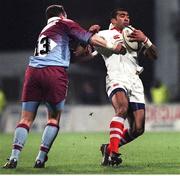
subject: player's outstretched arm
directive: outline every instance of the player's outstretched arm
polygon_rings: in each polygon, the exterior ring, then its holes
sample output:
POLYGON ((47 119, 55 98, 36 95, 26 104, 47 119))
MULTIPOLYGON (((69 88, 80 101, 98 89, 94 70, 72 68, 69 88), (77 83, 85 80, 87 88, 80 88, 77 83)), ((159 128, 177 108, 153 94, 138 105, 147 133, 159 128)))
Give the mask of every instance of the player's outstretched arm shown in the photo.
MULTIPOLYGON (((76 62, 80 63, 89 61, 95 58, 98 54, 98 52, 96 51, 94 51, 93 47, 89 44, 83 44, 79 43, 76 48, 74 48, 72 52, 72 56, 71 63, 78 63, 76 62)), ((101 27, 99 25, 95 24, 96 25, 91 25, 88 30, 90 32, 94 34, 98 32, 99 32, 99 31, 101 27)))
POLYGON ((94 34, 90 39, 90 41, 89 41, 91 45, 96 46, 98 46, 106 48, 113 51, 114 53, 118 53, 117 54, 122 52, 122 44, 120 43, 116 44, 118 43, 112 43, 111 41, 107 41, 101 37, 96 34, 94 34))
POLYGON ((73 55, 73 63, 78 63, 76 62, 80 63, 89 61, 95 58, 95 56, 99 55, 98 54, 98 52, 96 51, 91 50, 94 49, 89 45, 84 46, 78 45, 76 49, 74 50, 73 55))

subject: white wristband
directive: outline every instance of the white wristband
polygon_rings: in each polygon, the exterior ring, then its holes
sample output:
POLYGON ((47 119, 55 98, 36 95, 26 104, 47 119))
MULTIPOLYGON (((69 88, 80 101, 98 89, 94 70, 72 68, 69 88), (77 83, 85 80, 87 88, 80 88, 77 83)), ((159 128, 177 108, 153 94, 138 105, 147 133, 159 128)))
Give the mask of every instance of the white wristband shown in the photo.
POLYGON ((152 42, 149 40, 150 39, 146 37, 145 41, 143 43, 146 49, 147 48, 148 48, 152 46, 152 42))
POLYGON ((114 47, 114 45, 109 41, 107 41, 106 47, 109 49, 113 49, 114 47))

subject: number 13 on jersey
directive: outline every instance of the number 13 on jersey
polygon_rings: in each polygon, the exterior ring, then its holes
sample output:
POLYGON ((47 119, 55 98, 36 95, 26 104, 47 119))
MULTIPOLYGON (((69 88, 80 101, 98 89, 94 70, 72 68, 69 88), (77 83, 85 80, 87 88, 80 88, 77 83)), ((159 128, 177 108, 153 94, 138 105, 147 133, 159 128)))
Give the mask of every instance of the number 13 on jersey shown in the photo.
POLYGON ((37 56, 45 57, 57 44, 52 40, 46 36, 45 35, 41 35, 38 40, 37 43, 35 50, 34 55, 37 56))

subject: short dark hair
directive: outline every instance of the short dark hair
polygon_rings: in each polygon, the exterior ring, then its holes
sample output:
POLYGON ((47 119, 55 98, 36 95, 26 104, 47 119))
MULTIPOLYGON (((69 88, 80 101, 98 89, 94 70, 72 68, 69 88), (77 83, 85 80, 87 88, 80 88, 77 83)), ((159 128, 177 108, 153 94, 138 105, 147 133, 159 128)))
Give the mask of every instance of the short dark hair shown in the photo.
POLYGON ((61 13, 65 15, 66 12, 65 11, 63 6, 61 5, 51 5, 47 7, 46 12, 46 19, 48 19, 52 17, 58 17, 61 13))
POLYGON ((116 18, 117 15, 119 11, 127 11, 127 12, 129 11, 125 8, 117 8, 113 10, 112 11, 110 15, 110 19, 115 18, 116 18))

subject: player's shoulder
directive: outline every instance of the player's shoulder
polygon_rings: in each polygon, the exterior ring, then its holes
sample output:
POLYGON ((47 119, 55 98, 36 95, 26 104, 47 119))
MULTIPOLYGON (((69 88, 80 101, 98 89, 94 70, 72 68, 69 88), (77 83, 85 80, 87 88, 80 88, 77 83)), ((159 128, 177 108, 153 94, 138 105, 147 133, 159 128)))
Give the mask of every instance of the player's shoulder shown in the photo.
POLYGON ((107 40, 113 40, 122 39, 122 36, 120 32, 119 34, 119 32, 115 30, 111 30, 107 29, 109 30, 102 30, 98 32, 98 34, 101 38, 102 37, 107 40))
POLYGON ((104 39, 110 38, 114 35, 113 34, 111 30, 102 30, 98 32, 98 35, 101 37, 106 38, 104 39))
POLYGON ((97 33, 100 34, 108 33, 110 31, 108 30, 101 30, 97 33))
POLYGON ((79 25, 77 22, 71 19, 67 19, 65 18, 61 20, 62 22, 66 24, 71 26, 72 25, 79 25))
POLYGON ((113 33, 110 31, 112 30, 106 29, 108 30, 101 30, 97 33, 100 35, 104 35, 113 33))
POLYGON ((76 27, 81 25, 78 25, 80 24, 75 21, 71 19, 65 19, 65 18, 61 20, 61 23, 65 24, 68 28, 70 28, 76 26, 76 27))
POLYGON ((111 36, 119 34, 119 32, 115 30, 111 30, 107 29, 109 30, 102 30, 97 33, 100 35, 111 35, 111 36))
POLYGON ((74 23, 74 21, 70 19, 64 18, 63 17, 62 21, 67 22, 74 23))

